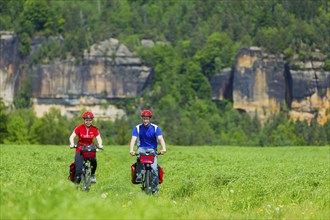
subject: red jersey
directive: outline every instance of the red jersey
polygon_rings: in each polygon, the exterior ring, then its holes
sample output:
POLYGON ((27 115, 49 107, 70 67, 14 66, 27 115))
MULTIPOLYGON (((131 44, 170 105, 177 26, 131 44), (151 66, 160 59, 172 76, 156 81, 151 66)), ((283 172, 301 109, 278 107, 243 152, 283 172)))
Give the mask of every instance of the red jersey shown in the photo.
MULTIPOLYGON (((81 124, 76 127, 74 131, 77 136, 78 136, 78 140, 77 145, 80 146, 85 146, 93 144, 93 139, 100 134, 98 128, 92 125, 91 125, 88 130, 85 125, 86 124, 81 124)), ((78 154, 81 150, 81 148, 77 148, 76 151, 78 154)))

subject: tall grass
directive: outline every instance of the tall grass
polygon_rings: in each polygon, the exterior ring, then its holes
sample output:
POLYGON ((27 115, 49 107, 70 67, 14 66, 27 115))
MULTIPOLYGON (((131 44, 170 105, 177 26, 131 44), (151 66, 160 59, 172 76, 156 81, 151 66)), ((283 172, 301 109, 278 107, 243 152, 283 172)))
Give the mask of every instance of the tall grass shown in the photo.
POLYGON ((98 153, 97 184, 94 184, 88 193, 76 190, 72 183, 67 180, 69 165, 73 160, 74 151, 65 146, 24 146, 0 145, 1 153, 1 165, 0 169, 1 185, 1 219, 329 219, 330 213, 330 147, 253 148, 249 147, 184 147, 170 146, 166 155, 159 157, 159 163, 164 169, 164 183, 160 185, 160 191, 157 197, 144 195, 138 186, 130 183, 130 166, 136 159, 128 154, 128 146, 109 146, 103 151, 98 153), (101 194, 106 194, 107 198, 102 198, 101 194))

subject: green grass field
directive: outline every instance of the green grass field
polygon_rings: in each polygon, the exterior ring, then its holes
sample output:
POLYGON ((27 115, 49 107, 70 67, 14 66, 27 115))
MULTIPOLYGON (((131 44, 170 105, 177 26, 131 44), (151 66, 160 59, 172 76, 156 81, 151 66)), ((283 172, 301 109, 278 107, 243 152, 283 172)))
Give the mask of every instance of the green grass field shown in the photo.
POLYGON ((159 157, 159 163, 164 169, 164 182, 160 186, 160 191, 157 197, 144 195, 141 191, 139 186, 130 183, 130 165, 136 160, 128 154, 128 146, 106 146, 104 151, 98 153, 97 184, 94 184, 88 193, 76 190, 73 184, 67 180, 69 165, 73 160, 74 150, 70 150, 68 146, 26 146, 0 145, 1 153, 1 167, 0 171, 1 183, 1 219, 330 219, 330 147, 255 148, 251 147, 186 147, 168 146, 168 154, 159 157), (101 197, 102 193, 107 195, 106 199, 101 197))

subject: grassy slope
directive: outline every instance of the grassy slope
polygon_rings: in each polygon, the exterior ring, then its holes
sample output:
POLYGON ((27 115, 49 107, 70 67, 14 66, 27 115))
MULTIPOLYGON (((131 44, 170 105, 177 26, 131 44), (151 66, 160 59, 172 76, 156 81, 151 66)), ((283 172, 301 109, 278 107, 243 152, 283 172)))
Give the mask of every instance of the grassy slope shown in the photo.
POLYGON ((65 146, 12 146, 0 145, 1 153, 1 165, 0 169, 1 185, 1 219, 131 219, 261 219, 327 219, 330 215, 330 176, 330 151, 329 147, 256 148, 236 147, 169 147, 168 154, 159 158, 160 163, 164 168, 164 182, 160 187, 159 197, 149 197, 140 192, 139 186, 130 183, 130 165, 136 160, 128 155, 128 146, 112 146, 106 147, 105 151, 98 153, 98 168, 97 173, 98 183, 94 185, 89 193, 76 191, 72 183, 67 180, 69 163, 73 161, 74 151, 65 146), (102 193, 108 194, 106 199, 101 198, 102 193))

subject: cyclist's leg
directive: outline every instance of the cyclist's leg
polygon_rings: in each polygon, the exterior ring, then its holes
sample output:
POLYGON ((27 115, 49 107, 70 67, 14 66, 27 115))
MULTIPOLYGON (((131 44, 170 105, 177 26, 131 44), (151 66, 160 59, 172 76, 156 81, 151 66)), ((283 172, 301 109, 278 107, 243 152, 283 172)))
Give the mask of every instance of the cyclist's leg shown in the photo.
POLYGON ((73 182, 77 183, 80 183, 80 178, 82 173, 83 159, 82 155, 80 153, 76 153, 75 156, 75 162, 76 168, 75 177, 75 181, 73 182))
POLYGON ((97 162, 96 158, 91 158, 90 160, 92 168, 91 169, 91 174, 94 175, 96 171, 97 167, 97 162))
POLYGON ((89 158, 91 165, 91 181, 92 183, 96 183, 96 178, 95 173, 97 166, 97 162, 96 158, 91 158, 90 160, 89 158))

